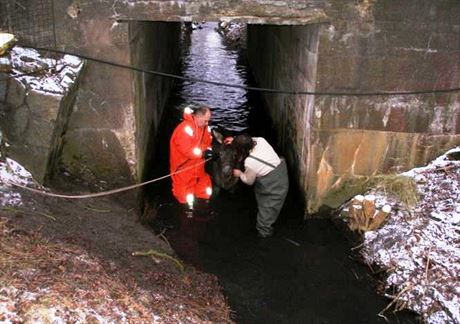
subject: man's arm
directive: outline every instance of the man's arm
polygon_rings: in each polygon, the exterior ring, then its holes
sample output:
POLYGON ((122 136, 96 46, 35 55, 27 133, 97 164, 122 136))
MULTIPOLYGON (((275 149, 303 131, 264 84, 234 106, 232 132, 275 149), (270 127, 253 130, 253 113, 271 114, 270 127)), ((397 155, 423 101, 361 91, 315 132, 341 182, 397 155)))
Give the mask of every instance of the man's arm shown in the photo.
POLYGON ((194 145, 193 131, 190 126, 185 124, 186 125, 180 125, 176 130, 173 135, 173 141, 174 145, 180 153, 184 155, 190 159, 198 159, 202 157, 203 153, 202 149, 198 145, 194 145))
POLYGON ((252 185, 255 182, 256 178, 256 172, 251 169, 246 167, 245 173, 240 170, 236 169, 234 171, 234 176, 239 177, 244 183, 248 185, 252 185))

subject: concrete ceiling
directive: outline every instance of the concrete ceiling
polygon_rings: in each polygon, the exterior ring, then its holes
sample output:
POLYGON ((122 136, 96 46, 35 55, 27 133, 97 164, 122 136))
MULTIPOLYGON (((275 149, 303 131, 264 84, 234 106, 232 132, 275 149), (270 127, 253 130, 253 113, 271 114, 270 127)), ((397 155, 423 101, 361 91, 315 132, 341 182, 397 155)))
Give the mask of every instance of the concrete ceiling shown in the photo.
POLYGON ((302 25, 314 23, 325 22, 329 20, 327 15, 324 10, 327 0, 290 0, 286 1, 262 0, 245 0, 241 1, 229 0, 205 1, 194 0, 184 1, 138 0, 123 0, 121 1, 115 1, 113 6, 114 18, 121 20, 173 21, 238 21, 255 24, 296 25, 302 25))

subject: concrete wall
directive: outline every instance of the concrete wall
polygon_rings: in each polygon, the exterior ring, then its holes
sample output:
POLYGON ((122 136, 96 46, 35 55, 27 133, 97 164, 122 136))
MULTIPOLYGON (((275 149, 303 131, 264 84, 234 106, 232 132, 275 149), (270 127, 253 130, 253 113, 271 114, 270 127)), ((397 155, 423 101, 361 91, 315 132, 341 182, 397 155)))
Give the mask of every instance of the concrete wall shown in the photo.
MULTIPOLYGON (((247 43, 256 77, 261 86, 322 91, 364 92, 371 91, 397 91, 460 87, 460 3, 456 1, 377 1, 347 2, 333 1, 327 11, 331 18, 331 23, 318 25, 318 48, 315 53, 310 28, 293 32, 301 41, 288 42, 290 30, 275 33, 273 27, 249 27, 249 35, 255 33, 247 43), (306 53, 315 58, 306 63, 306 53), (269 36, 273 43, 261 42, 269 36), (316 67, 307 66, 316 62, 316 67), (307 74, 309 79, 301 80, 307 74)), ((342 97, 316 96, 312 104, 308 97, 266 96, 269 109, 287 153, 291 165, 298 165, 300 172, 298 179, 306 194, 308 212, 315 212, 323 203, 335 207, 354 193, 346 188, 355 178, 381 173, 398 172, 424 164, 443 151, 460 144, 460 102, 458 92, 433 95, 357 97, 342 97)))
MULTIPOLYGON (((453 88, 460 86, 460 3, 456 1, 410 1, 398 2, 387 0, 364 3, 356 5, 337 2, 330 10, 336 17, 333 23, 322 29, 318 54, 317 91, 396 91, 453 88)), ((460 101, 458 92, 432 95, 359 97, 316 97, 312 119, 310 170, 306 183, 308 190, 309 209, 313 211, 323 203, 335 206, 352 193, 345 189, 352 178, 380 173, 399 172, 425 164, 443 151, 460 144, 460 101)))
MULTIPOLYGON (((169 94, 174 83, 174 79, 158 77, 147 73, 135 73, 134 81, 135 97, 136 135, 136 153, 138 164, 137 171, 140 179, 144 180, 147 172, 146 167, 149 167, 154 155, 156 145, 155 138, 152 134, 157 134, 164 109, 168 98, 165 94, 169 94)), ((130 28, 131 50, 132 64, 136 67, 149 70, 165 72, 178 70, 180 59, 180 47, 181 23, 151 22, 130 22, 130 28)))
MULTIPOLYGON (((44 46, 39 40, 48 39, 53 47, 55 35, 58 48, 96 58, 128 65, 132 64, 144 67, 152 67, 165 72, 175 72, 174 61, 177 57, 177 23, 173 23, 174 27, 153 27, 145 23, 133 23, 133 21, 162 21, 174 22, 229 19, 243 21, 279 24, 301 24, 320 21, 327 18, 324 9, 327 3, 321 0, 268 1, 264 0, 238 1, 221 0, 208 2, 195 0, 183 2, 147 0, 123 0, 95 1, 64 0, 53 2, 54 7, 38 11, 34 1, 28 3, 26 20, 37 23, 30 25, 21 23, 25 18, 18 14, 15 4, 10 1, 0 8, 9 15, 0 17, 0 26, 16 32, 22 42, 44 46), (159 33, 153 38, 142 33, 159 33), (41 21, 51 22, 46 26, 37 24, 41 21)), ((147 143, 150 134, 156 131, 164 102, 170 88, 170 80, 147 77, 116 67, 88 61, 86 71, 82 78, 66 133, 63 138, 63 147, 60 164, 61 169, 99 187, 113 187, 138 181, 144 177, 147 150, 154 148, 153 143, 147 143)))
MULTIPOLYGON (((314 91, 316 79, 317 55, 320 25, 294 26, 282 26, 248 25, 248 54, 250 66, 260 87, 277 89, 314 91)), ((285 156, 289 166, 291 178, 297 182, 298 187, 306 193, 304 179, 307 179, 308 171, 308 165, 307 161, 311 129, 310 125, 311 111, 313 110, 314 96, 301 96, 272 94, 266 93, 263 97, 274 125, 281 154, 285 156)))
MULTIPOLYGON (((101 187, 114 187, 133 182, 136 177, 134 93, 133 81, 134 75, 130 70, 122 69, 94 62, 88 60, 86 70, 81 80, 67 132, 64 137, 64 145, 60 163, 62 169, 92 184, 96 184, 101 187)), ((87 7, 83 6, 81 11, 71 10, 72 1, 55 2, 57 34, 57 40, 59 47, 68 51, 123 64, 131 64, 130 49, 127 24, 117 24, 109 18, 112 14, 110 8, 104 3, 93 3, 87 7)))
POLYGON ((112 10, 115 17, 119 19, 138 20, 177 21, 200 21, 204 20, 211 21, 224 21, 235 20, 252 23, 286 25, 296 25, 322 21, 328 18, 324 11, 329 5, 327 0, 247 0, 243 1, 225 0, 204 1, 200 0, 176 1, 150 0, 125 0, 123 1, 113 1, 112 10))
MULTIPOLYGON (((253 22, 292 23, 304 23, 324 19, 324 1, 257 1, 238 2, 223 0, 209 2, 197 1, 178 2, 172 1, 93 1, 63 0, 54 2, 54 15, 58 48, 104 60, 167 72, 176 72, 178 45, 178 22, 206 19, 215 20, 227 18, 253 22), (172 24, 162 23, 155 25, 133 21, 168 21, 172 24)), ((154 143, 148 143, 151 134, 156 132, 165 101, 170 91, 171 80, 156 78, 88 60, 86 71, 82 78, 66 133, 63 138, 63 148, 60 163, 60 169, 100 187, 112 187, 124 185, 143 179, 145 167, 148 163, 149 151, 154 149, 154 143)), ((20 30, 27 27, 16 23, 14 19, 9 19, 1 24, 25 36, 37 30, 20 30)), ((24 41, 32 42, 34 38, 24 37, 24 41)), ((46 20, 52 21, 52 17, 41 16, 46 20)), ((47 32, 54 31, 48 27, 47 32)))
MULTIPOLYGON (((60 167, 90 183, 96 183, 101 187, 112 187, 125 185, 142 179, 146 160, 147 148, 152 146, 147 142, 158 129, 158 124, 172 85, 171 80, 99 63, 88 60, 86 72, 82 79, 65 138, 60 167)), ((110 18, 113 14, 112 7, 104 3, 80 3, 68 1, 58 3, 56 9, 57 24, 61 27, 57 34, 59 47, 92 57, 146 69, 177 73, 180 25, 176 23, 117 22, 110 18)))

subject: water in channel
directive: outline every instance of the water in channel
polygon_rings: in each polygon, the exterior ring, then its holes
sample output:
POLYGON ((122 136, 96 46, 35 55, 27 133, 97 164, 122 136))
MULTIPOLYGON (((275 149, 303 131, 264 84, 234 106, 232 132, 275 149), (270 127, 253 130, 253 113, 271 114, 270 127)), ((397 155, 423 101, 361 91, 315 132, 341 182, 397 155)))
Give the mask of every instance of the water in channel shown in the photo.
MULTIPOLYGON (((221 36, 215 29, 218 25, 215 23, 200 24, 200 29, 196 29, 192 33, 184 34, 184 40, 189 46, 184 46, 182 71, 184 76, 194 78, 239 85, 244 85, 247 78, 246 68, 243 62, 239 62, 239 49, 226 50, 221 36)), ((248 117, 250 109, 247 98, 247 93, 244 89, 225 87, 205 83, 185 82, 177 95, 184 101, 207 105, 212 108, 213 115, 212 120, 212 125, 220 125, 235 131, 244 131, 248 126, 248 117)))
MULTIPOLYGON (((375 282, 371 277, 369 269, 353 259, 350 252, 352 246, 344 231, 338 228, 330 218, 319 218, 303 222, 303 207, 297 198, 295 189, 291 189, 281 214, 275 226, 276 234, 273 238, 262 240, 256 238, 255 226, 257 209, 252 187, 239 184, 234 192, 221 192, 213 197, 210 205, 196 211, 193 218, 188 218, 171 196, 171 182, 165 181, 151 187, 150 198, 159 202, 157 217, 152 225, 157 231, 167 230, 166 235, 178 255, 186 262, 193 265, 203 271, 215 274, 223 287, 237 323, 388 323, 385 319, 377 315, 390 301, 376 294, 375 282)), ((235 132, 248 131, 254 135, 266 137, 274 143, 261 103, 256 93, 248 93, 242 89, 229 88, 206 84, 186 82, 178 85, 174 96, 170 101, 170 108, 163 121, 154 173, 161 175, 168 172, 169 138, 181 117, 180 107, 189 102, 208 105, 212 108, 212 125, 220 125, 235 132)), ((215 30, 216 24, 207 23, 184 37, 183 67, 181 72, 185 76, 242 85, 254 85, 244 56, 244 49, 229 49, 224 45, 221 35, 215 30)), ((388 315, 389 323, 417 323, 413 314, 388 315)))

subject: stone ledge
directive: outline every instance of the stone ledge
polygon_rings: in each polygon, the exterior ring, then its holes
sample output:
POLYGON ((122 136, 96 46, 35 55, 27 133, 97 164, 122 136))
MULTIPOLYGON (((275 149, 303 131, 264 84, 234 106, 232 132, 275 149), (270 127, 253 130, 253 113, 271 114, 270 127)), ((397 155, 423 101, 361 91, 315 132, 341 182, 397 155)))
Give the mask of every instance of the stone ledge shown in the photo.
POLYGON ((1 122, 4 133, 9 145, 8 154, 20 163, 27 167, 37 181, 44 183, 50 167, 55 162, 51 161, 55 151, 59 151, 59 141, 55 138, 66 131, 68 116, 72 109, 68 108, 74 103, 69 98, 74 96, 73 90, 84 64, 80 59, 66 55, 60 59, 43 58, 37 51, 14 46, 9 54, 11 65, 11 71, 7 74, 8 80, 2 89, 5 93, 4 97, 1 122))

